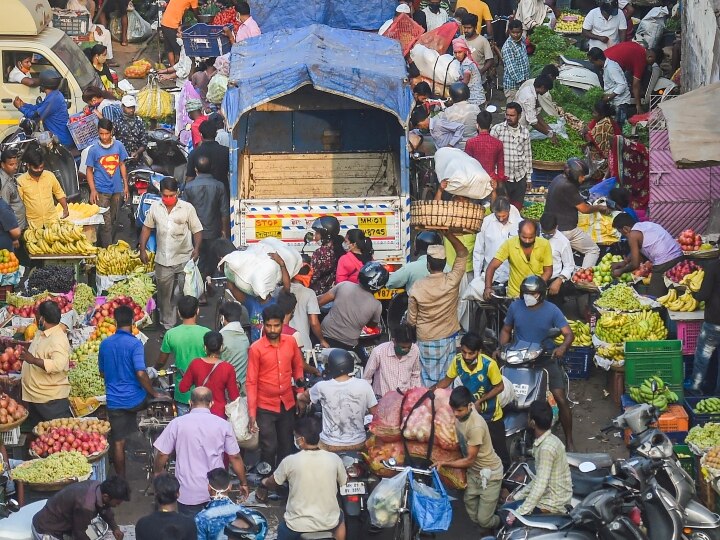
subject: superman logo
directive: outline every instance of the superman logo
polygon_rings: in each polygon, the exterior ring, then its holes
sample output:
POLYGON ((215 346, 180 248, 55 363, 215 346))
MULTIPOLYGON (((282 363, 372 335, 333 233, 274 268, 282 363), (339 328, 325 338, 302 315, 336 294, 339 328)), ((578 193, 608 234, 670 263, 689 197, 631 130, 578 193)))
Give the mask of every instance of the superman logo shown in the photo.
POLYGON ((112 177, 114 175, 120 164, 120 159, 118 154, 111 154, 100 157, 99 163, 103 168, 106 172, 108 176, 112 177))

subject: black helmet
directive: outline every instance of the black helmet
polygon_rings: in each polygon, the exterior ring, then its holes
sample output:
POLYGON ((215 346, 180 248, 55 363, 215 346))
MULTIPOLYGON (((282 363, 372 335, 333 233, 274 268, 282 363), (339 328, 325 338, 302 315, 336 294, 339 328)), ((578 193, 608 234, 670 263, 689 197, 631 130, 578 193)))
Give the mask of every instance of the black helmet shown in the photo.
POLYGON ((241 506, 237 512, 235 520, 226 526, 224 531, 229 540, 237 539, 240 540, 264 540, 268 531, 268 524, 266 518, 258 511, 245 508, 241 506), (244 522, 245 527, 233 524, 238 521, 244 522))
POLYGON ((320 233, 321 237, 325 239, 333 237, 339 234, 340 230, 340 225, 338 220, 333 216, 321 216, 314 221, 311 226, 312 229, 320 233))
POLYGON ((430 245, 443 245, 443 240, 440 234, 435 231, 425 230, 418 234, 415 239, 415 251, 416 255, 425 254, 430 245))
POLYGON ((370 261, 361 268, 359 272, 359 284, 364 288, 372 292, 378 291, 385 286, 389 278, 389 272, 382 264, 376 261, 370 261))
POLYGON ((48 89, 55 90, 61 85, 62 78, 58 72, 54 69, 48 69, 41 72, 39 76, 39 87, 48 89))
POLYGON ((587 164, 585 161, 578 158, 570 158, 566 163, 564 171, 569 180, 577 186, 580 182, 581 177, 589 175, 589 169, 587 164))
POLYGON ((355 368, 355 359, 352 353, 343 349, 335 348, 329 352, 325 374, 326 373, 328 378, 335 378, 344 375, 348 375, 354 372, 355 368))
POLYGON ((38 128, 37 123, 35 120, 25 117, 19 122, 19 126, 23 133, 27 136, 33 135, 32 133, 36 132, 38 128))
POLYGON ((450 97, 454 103, 458 103, 463 101, 467 101, 470 97, 470 91, 468 85, 462 82, 456 82, 451 84, 449 90, 450 97))
POLYGON ((519 291, 523 294, 535 294, 539 293, 540 297, 540 300, 544 300, 547 292, 547 285, 544 280, 534 274, 525 278, 522 283, 519 291))

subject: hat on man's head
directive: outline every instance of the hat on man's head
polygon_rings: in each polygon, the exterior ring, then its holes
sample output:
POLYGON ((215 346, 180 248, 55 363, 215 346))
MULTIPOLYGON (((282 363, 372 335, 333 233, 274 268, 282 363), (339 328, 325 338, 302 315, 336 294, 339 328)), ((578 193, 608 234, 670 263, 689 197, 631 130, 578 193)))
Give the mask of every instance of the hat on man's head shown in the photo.
POLYGON ((396 8, 395 12, 397 13, 401 13, 410 14, 411 12, 409 5, 408 5, 404 3, 400 3, 396 8))
POLYGON ((623 9, 631 2, 628 0, 618 0, 618 7, 619 9, 623 9))
POLYGON ((132 107, 136 107, 137 103, 136 98, 132 95, 127 94, 123 96, 121 101, 122 105, 129 108, 132 107))
POLYGON ((446 258, 446 251, 444 245, 430 245, 427 250, 427 254, 430 258, 441 260, 446 258))

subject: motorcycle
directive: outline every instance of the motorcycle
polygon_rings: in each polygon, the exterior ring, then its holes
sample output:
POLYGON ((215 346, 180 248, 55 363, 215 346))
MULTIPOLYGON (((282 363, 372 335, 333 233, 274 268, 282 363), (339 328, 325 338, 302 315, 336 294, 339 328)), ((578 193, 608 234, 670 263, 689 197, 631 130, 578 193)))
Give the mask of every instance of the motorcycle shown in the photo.
POLYGON ((133 219, 138 219, 138 209, 141 204, 142 197, 147 193, 160 196, 160 182, 168 176, 150 169, 139 167, 128 171, 128 180, 130 196, 130 205, 133 219))
MULTIPOLYGON (((512 383, 517 398, 505 408, 504 415, 506 434, 510 456, 514 459, 525 454, 524 448, 528 445, 527 436, 528 410, 532 402, 539 399, 547 399, 548 391, 548 375, 546 370, 536 365, 540 363, 551 360, 552 347, 541 344, 516 340, 501 347, 500 354, 500 359, 503 363, 501 370, 502 375, 512 383)), ((559 335, 559 330, 553 328, 548 335, 545 341, 551 340, 559 335)))
POLYGON ((158 173, 176 178, 185 179, 188 153, 186 148, 181 144, 177 136, 167 129, 159 128, 148 132, 148 141, 145 153, 145 160, 150 165, 150 169, 158 173))

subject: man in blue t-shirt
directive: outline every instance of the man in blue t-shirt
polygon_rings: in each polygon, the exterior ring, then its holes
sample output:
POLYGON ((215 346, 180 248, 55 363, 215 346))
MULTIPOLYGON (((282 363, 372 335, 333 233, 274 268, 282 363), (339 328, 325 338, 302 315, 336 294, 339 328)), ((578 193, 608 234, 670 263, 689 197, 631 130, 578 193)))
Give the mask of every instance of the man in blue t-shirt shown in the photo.
POLYGON ((547 284, 539 277, 534 275, 525 278, 520 287, 521 298, 513 302, 509 307, 500 336, 500 346, 510 343, 513 330, 515 340, 537 343, 541 343, 547 348, 552 348, 552 341, 547 337, 552 328, 560 329, 563 337, 563 343, 553 350, 551 359, 535 361, 535 367, 545 369, 548 374, 548 384, 558 406, 561 420, 566 439, 566 445, 569 451, 574 451, 574 444, 572 434, 572 415, 568 404, 564 372, 559 362, 564 356, 575 338, 565 317, 557 306, 544 300, 547 294, 547 284))
POLYGON ((45 69, 39 76, 40 90, 45 93, 43 101, 38 104, 26 104, 21 98, 16 96, 13 101, 13 105, 27 118, 41 120, 44 129, 56 136, 61 145, 67 148, 75 148, 75 143, 68 128, 69 116, 68 109, 65 97, 59 89, 63 79, 55 69, 45 69))
POLYGON ((11 252, 14 252, 16 247, 19 247, 19 239, 21 235, 21 231, 15 214, 10 206, 5 200, 0 197, 0 249, 6 249, 11 252))
POLYGON ((100 227, 99 242, 100 247, 106 247, 113 242, 113 225, 116 221, 119 208, 123 200, 128 200, 129 192, 125 162, 129 157, 123 144, 113 137, 113 123, 104 117, 98 121, 99 142, 90 148, 87 158, 87 167, 86 176, 90 192, 90 203, 110 209, 104 213, 104 224, 100 227))
POLYGON ((153 388, 146 370, 143 344, 132 334, 133 310, 127 306, 118 306, 114 312, 117 328, 116 333, 103 341, 99 347, 98 363, 99 371, 105 380, 108 413, 113 439, 113 459, 116 475, 125 477, 125 439, 137 431, 136 413, 143 408, 149 395, 155 399, 164 395, 153 388))

